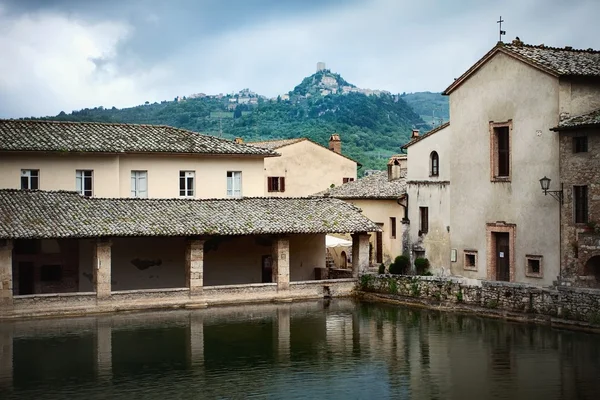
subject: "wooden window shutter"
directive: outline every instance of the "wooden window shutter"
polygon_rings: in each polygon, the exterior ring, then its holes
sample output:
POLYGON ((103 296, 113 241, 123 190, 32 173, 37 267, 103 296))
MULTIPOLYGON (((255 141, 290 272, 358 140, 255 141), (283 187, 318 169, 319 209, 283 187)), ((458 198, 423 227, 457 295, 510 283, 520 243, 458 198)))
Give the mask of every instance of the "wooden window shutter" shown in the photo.
POLYGON ((270 177, 267 178, 268 184, 268 192, 272 192, 273 190, 272 185, 273 187, 272 182, 272 178, 270 177))
POLYGON ((280 192, 285 192, 285 177, 281 177, 280 180, 280 192))

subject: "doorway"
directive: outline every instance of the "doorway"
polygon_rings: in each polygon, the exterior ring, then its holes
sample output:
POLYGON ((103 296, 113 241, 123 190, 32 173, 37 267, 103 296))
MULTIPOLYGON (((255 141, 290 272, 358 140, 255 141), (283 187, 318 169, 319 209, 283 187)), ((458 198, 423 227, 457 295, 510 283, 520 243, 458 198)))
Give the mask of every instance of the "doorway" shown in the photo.
POLYGON ((262 258, 262 283, 272 283, 273 279, 272 272, 273 274, 272 263, 272 256, 270 255, 263 255, 262 258))
POLYGON ((494 232, 496 247, 495 251, 496 267, 496 280, 501 281, 510 281, 510 237, 508 232, 494 232))
POLYGON ((19 262, 18 267, 19 276, 18 280, 19 288, 18 295, 25 295, 34 294, 34 264, 31 262, 19 262))

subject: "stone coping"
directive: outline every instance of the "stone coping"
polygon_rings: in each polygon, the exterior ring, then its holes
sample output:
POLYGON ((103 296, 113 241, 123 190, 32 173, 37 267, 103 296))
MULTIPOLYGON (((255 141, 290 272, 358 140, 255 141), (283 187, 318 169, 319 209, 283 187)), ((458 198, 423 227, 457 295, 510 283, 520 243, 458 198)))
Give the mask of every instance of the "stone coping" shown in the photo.
POLYGON ((248 284, 221 285, 205 286, 204 285, 203 290, 213 291, 221 289, 237 289, 256 288, 260 288, 271 287, 276 288, 278 283, 250 283, 248 284))
POLYGON ((22 295, 17 295, 13 296, 13 300, 26 299, 47 298, 70 297, 81 297, 92 296, 96 297, 96 292, 67 292, 63 293, 46 293, 42 294, 22 295))
POLYGON ((290 282, 290 286, 299 285, 315 284, 313 285, 329 284, 341 283, 350 282, 356 282, 356 278, 343 278, 339 279, 331 279, 321 280, 299 281, 294 281, 290 282))
POLYGON ((138 289, 128 290, 112 291, 110 295, 120 295, 141 294, 154 293, 177 292, 188 292, 190 288, 184 287, 186 288, 167 288, 145 289, 138 289))

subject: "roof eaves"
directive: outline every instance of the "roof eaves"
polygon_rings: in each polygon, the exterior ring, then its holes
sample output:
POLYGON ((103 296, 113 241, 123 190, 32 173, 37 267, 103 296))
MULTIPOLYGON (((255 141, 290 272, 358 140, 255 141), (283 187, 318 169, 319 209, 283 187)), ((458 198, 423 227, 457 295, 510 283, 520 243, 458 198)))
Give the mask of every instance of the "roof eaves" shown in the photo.
POLYGON ((401 147, 401 149, 406 149, 416 143, 444 129, 450 125, 450 121, 447 122, 429 131, 424 134, 413 139, 401 147))

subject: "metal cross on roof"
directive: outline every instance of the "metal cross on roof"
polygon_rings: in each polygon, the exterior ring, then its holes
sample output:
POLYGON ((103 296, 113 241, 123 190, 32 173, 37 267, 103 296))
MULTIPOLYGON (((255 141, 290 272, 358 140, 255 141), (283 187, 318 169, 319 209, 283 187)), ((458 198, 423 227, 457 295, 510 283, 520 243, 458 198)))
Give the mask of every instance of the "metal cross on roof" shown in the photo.
POLYGON ((502 41, 502 35, 505 35, 506 33, 506 31, 502 30, 502 22, 504 22, 504 21, 500 15, 499 21, 498 19, 497 23, 499 24, 499 41, 502 41))

